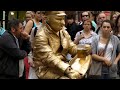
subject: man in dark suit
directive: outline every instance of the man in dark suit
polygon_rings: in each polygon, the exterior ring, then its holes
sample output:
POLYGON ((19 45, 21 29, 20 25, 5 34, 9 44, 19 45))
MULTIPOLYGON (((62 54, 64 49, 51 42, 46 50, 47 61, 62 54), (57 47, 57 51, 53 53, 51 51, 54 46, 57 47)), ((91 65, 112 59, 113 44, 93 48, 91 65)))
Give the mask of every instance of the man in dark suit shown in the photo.
POLYGON ((21 35, 22 30, 23 32, 23 27, 22 23, 18 20, 16 19, 12 19, 14 20, 10 20, 8 24, 8 30, 4 32, 4 33, 0 38, 0 79, 18 79, 19 77, 19 60, 24 59, 27 55, 26 51, 22 50, 20 50, 19 45, 18 39, 21 35))

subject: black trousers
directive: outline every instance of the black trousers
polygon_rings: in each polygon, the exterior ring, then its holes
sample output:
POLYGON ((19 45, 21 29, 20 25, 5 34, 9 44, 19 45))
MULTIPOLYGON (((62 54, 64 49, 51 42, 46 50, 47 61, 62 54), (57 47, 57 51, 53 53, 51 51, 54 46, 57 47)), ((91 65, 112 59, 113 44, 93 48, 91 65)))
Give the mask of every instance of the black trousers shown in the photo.
POLYGON ((19 77, 7 75, 0 75, 0 79, 19 79, 19 77))

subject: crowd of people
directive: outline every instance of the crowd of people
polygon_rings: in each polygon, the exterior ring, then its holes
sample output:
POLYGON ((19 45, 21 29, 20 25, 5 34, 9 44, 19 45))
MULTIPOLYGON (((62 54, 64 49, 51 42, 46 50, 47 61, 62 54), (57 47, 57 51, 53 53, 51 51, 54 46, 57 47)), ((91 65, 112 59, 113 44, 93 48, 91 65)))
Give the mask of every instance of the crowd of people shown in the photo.
POLYGON ((0 79, 119 79, 120 75, 120 19, 120 14, 119 12, 115 12, 111 15, 110 19, 108 19, 105 13, 101 11, 95 18, 92 17, 94 17, 91 11, 85 11, 81 12, 80 19, 82 19, 78 22, 76 22, 75 17, 74 15, 68 15, 63 11, 27 11, 25 15, 25 20, 21 21, 17 19, 13 19, 9 20, 7 29, 0 27, 0 79), (88 54, 92 57, 91 63, 85 75, 87 75, 85 77, 78 71, 71 67, 69 63, 69 61, 76 57, 77 53, 77 46, 80 45, 86 45, 86 44, 90 45, 91 49, 88 54), (66 19, 66 24, 65 22, 66 19))

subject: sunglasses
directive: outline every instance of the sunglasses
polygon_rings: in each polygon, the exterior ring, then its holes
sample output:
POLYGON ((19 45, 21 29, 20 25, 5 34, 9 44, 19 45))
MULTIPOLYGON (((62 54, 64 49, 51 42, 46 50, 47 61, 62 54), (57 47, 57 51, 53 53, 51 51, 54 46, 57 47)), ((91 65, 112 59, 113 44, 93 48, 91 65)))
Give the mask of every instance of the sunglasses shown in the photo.
POLYGON ((86 17, 84 16, 88 17, 90 15, 82 15, 82 17, 86 17))

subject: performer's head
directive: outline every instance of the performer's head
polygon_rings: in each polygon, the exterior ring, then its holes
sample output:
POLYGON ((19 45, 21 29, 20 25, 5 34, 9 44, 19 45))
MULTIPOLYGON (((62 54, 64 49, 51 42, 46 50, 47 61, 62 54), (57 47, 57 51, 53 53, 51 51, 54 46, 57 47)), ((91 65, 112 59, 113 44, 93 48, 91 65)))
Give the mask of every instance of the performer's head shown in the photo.
POLYGON ((64 11, 46 11, 45 14, 47 17, 47 22, 50 27, 56 32, 60 31, 65 25, 65 15, 66 15, 64 11))

